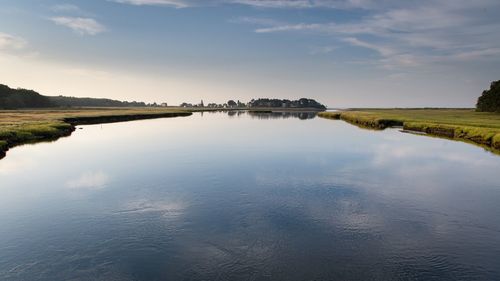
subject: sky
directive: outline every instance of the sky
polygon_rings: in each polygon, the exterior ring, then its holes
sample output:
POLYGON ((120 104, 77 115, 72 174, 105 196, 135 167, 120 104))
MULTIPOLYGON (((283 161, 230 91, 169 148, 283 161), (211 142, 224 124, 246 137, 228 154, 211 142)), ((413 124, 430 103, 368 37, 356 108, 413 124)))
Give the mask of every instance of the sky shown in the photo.
POLYGON ((473 107, 478 96, 494 81, 500 79, 500 0, 195 0, 0 0, 0 84, 36 90, 43 94, 85 97, 103 97, 129 101, 164 102, 173 105, 185 102, 196 103, 200 101, 221 103, 231 99, 244 101, 262 97, 295 99, 303 97, 313 98, 331 107, 473 107))

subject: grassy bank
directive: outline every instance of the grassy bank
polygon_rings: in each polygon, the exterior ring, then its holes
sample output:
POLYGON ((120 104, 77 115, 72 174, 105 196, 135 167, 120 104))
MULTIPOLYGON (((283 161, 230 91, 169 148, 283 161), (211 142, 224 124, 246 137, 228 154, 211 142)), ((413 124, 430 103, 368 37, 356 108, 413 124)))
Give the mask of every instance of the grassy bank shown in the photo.
POLYGON ((494 113, 475 112, 473 109, 358 109, 336 112, 324 112, 317 114, 321 117, 332 119, 340 119, 362 127, 376 129, 382 129, 394 126, 402 126, 405 130, 422 132, 430 135, 471 142, 492 149, 496 151, 500 151, 500 114, 494 113))
POLYGON ((176 109, 152 108, 88 108, 86 109, 70 109, 66 110, 62 109, 32 110, 4 110, 0 111, 0 158, 3 157, 8 149, 18 145, 29 143, 54 140, 64 136, 70 135, 74 130, 76 125, 118 122, 125 121, 144 119, 185 116, 193 114, 188 111, 176 109))

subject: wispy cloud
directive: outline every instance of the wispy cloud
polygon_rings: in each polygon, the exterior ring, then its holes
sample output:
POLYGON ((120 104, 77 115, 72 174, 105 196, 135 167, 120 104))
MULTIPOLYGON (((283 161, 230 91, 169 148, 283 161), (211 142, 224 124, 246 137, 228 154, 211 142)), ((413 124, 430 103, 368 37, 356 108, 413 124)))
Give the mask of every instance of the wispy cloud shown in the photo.
POLYGON ((248 17, 247 17, 238 17, 230 20, 228 21, 232 23, 245 24, 249 24, 267 26, 281 25, 283 22, 273 19, 269 18, 248 17))
POLYGON ((0 32, 0 50, 8 50, 6 51, 13 50, 18 50, 22 49, 27 45, 26 40, 20 37, 14 36, 9 34, 3 33, 0 32))
POLYGON ((59 4, 51 7, 51 10, 55 12, 81 12, 81 10, 78 6, 71 4, 59 4))
POLYGON ((396 51, 388 47, 370 43, 361 40, 353 37, 350 37, 342 39, 342 41, 346 42, 352 45, 352 46, 356 46, 365 48, 373 50, 385 57, 391 56, 396 54, 396 51))
POLYGON ((18 36, 0 32, 0 59, 12 58, 14 57, 26 59, 36 57, 40 54, 38 52, 30 48, 29 43, 26 39, 18 36))
MULTIPOLYGON (((410 67, 445 61, 463 61, 499 57, 500 37, 490 36, 500 29, 500 23, 496 18, 496 14, 487 11, 500 11, 499 0, 479 0, 475 1, 459 0, 431 0, 411 1, 389 0, 106 0, 112 2, 140 6, 157 6, 181 9, 193 7, 225 5, 241 5, 262 9, 324 9, 363 10, 363 17, 353 16, 348 21, 316 22, 284 22, 273 18, 239 17, 229 21, 233 23, 258 25, 253 31, 261 33, 297 32, 331 36, 333 44, 336 48, 353 47, 371 50, 380 57, 375 63, 383 68, 410 67)), ((55 17, 50 19, 57 24, 66 26, 81 34, 94 35, 105 31, 105 27, 90 17, 55 17)), ((65 11, 75 10, 79 7, 69 4, 54 6, 54 10, 65 11)), ((330 53, 332 48, 319 48, 309 50, 309 54, 330 53)))
POLYGON ((78 33, 82 35, 95 35, 106 31, 106 28, 101 24, 95 20, 91 18, 73 17, 53 17, 49 19, 56 24, 67 27, 78 33))
POLYGON ((318 55, 331 53, 339 47, 333 46, 313 46, 309 48, 309 54, 314 55, 318 55))
POLYGON ((315 8, 344 8, 353 6, 357 2, 364 2, 362 1, 356 1, 334 0, 228 0, 224 2, 230 3, 246 5, 250 6, 268 8, 292 8, 296 9, 315 8))
POLYGON ((134 5, 139 6, 149 5, 150 6, 168 6, 178 8, 185 8, 195 5, 194 1, 178 0, 107 0, 118 3, 134 5))
MULTIPOLYGON (((484 12, 490 10, 500 10, 500 2, 488 0, 476 1, 446 1, 424 0, 417 6, 409 4, 405 7, 392 8, 371 11, 368 15, 360 19, 347 22, 328 22, 317 23, 311 22, 270 24, 260 23, 261 27, 255 29, 256 33, 296 32, 315 34, 330 35, 333 40, 352 46, 373 50, 380 56, 379 62, 383 67, 412 66, 435 62, 488 58, 499 59, 500 37, 491 35, 500 29, 500 23, 493 14, 484 12)), ((358 6, 370 7, 370 1, 359 1, 358 6)), ((334 3, 328 1, 327 6, 334 3)), ((357 6, 351 1, 352 7, 357 6)))
POLYGON ((229 4, 242 5, 258 8, 290 9, 300 9, 323 8, 344 9, 355 8, 370 9, 378 5, 372 0, 107 0, 109 1, 126 4, 138 5, 163 6, 169 6, 177 8, 197 7, 200 6, 229 4))

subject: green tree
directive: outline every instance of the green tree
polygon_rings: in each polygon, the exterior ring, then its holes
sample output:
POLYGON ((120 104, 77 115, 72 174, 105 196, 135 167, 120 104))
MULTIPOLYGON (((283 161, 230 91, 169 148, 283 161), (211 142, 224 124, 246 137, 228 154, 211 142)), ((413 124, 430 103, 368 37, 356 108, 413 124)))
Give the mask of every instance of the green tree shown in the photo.
POLYGON ((482 95, 478 98, 477 104, 476 107, 477 111, 486 112, 500 112, 500 80, 491 83, 490 89, 488 90, 483 91, 482 95))

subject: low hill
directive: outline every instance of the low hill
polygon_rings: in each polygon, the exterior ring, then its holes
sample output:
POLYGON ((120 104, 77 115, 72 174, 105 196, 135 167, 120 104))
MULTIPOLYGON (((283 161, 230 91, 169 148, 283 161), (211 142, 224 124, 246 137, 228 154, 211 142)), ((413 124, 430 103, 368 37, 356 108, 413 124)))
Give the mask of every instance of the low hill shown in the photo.
POLYGON ((101 98, 83 98, 60 96, 51 97, 42 95, 35 91, 24 89, 13 89, 5 85, 0 84, 0 109, 12 109, 35 108, 67 107, 143 107, 148 105, 143 102, 125 102, 116 100, 101 98))
POLYGON ((100 98, 83 98, 61 96, 49 97, 49 98, 56 106, 63 107, 141 107, 148 106, 143 102, 131 102, 114 100, 110 99, 100 98))
POLYGON ((39 108, 52 107, 56 106, 53 102, 49 97, 43 96, 36 92, 31 90, 21 89, 12 89, 5 85, 0 85, 0 108, 3 109, 31 108, 39 108))

